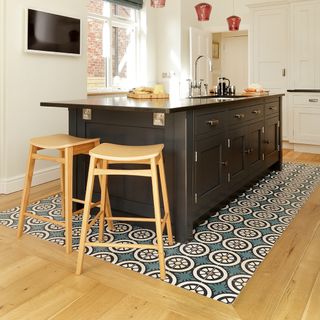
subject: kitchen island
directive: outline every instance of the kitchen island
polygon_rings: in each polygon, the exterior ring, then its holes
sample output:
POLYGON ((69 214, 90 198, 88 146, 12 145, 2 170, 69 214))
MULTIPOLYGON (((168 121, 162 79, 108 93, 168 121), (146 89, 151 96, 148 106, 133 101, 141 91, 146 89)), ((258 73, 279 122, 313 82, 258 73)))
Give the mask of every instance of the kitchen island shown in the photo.
MULTIPOLYGON (((192 238, 193 226, 206 217, 212 208, 218 208, 238 192, 271 169, 280 170, 282 162, 281 143, 281 94, 267 96, 255 97, 219 98, 214 97, 186 99, 169 99, 138 100, 120 96, 91 96, 84 100, 53 102, 42 102, 40 106, 69 108, 69 133, 75 136, 92 138, 100 137, 102 142, 132 145, 142 145, 162 143, 165 145, 164 156, 169 198, 172 215, 174 233, 177 241, 184 242, 192 238)), ((152 215, 153 209, 151 184, 148 178, 134 177, 110 177, 109 190, 113 212, 125 212, 131 215, 152 215)), ((79 156, 75 161, 74 182, 74 195, 79 198, 84 198, 88 163, 88 156, 79 156)), ((97 186, 96 193, 100 192, 97 186)))

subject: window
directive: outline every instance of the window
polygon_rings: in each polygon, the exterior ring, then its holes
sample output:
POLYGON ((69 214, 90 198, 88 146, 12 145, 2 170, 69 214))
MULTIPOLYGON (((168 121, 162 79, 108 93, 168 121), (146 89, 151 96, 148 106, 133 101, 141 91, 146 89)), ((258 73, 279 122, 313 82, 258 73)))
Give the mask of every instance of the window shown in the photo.
POLYGON ((117 88, 124 89, 132 87, 136 81, 138 28, 139 11, 128 7, 107 2, 103 0, 89 0, 88 13, 88 90, 100 88, 117 88))

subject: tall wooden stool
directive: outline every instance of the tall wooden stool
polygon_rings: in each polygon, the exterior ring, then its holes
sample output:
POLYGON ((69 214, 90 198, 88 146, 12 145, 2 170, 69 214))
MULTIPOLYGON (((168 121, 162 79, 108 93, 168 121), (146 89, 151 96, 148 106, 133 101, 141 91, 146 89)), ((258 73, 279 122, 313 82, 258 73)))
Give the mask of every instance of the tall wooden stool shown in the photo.
MULTIPOLYGON (((89 139, 76 137, 65 134, 59 134, 55 135, 45 136, 31 139, 24 186, 22 197, 18 228, 18 237, 22 237, 25 216, 54 224, 65 228, 66 253, 72 253, 72 203, 75 202, 84 204, 84 200, 74 199, 72 195, 73 156, 80 154, 88 154, 90 150, 101 143, 99 138, 89 139), (29 203, 30 190, 35 163, 35 160, 47 160, 57 162, 61 164, 61 168, 62 216, 64 217, 64 221, 59 221, 34 214, 26 211, 29 203), (50 150, 54 149, 59 151, 60 156, 54 156, 39 154, 38 151, 44 149, 50 150)), ((84 210, 79 210, 73 213, 80 213, 84 210)), ((97 204, 90 204, 91 207, 99 205, 97 204)))
POLYGON ((90 161, 87 185, 83 218, 76 274, 81 274, 82 270, 85 246, 125 248, 139 248, 154 249, 158 250, 160 270, 160 278, 165 280, 165 264, 162 234, 166 226, 169 244, 173 244, 170 214, 162 152, 163 144, 142 146, 127 146, 104 143, 96 147, 89 152, 90 156, 90 161), (112 217, 107 184, 107 175, 121 175, 151 177, 154 206, 154 218, 136 217, 112 217), (101 221, 108 220, 108 229, 113 230, 113 221, 152 222, 156 224, 157 244, 141 244, 103 243, 103 238, 104 226, 100 222, 99 229, 99 237, 97 242, 89 242, 86 240, 87 234, 93 223, 89 224, 90 204, 92 200, 92 195, 95 176, 101 176, 101 209, 99 214, 105 216, 101 221), (150 168, 144 169, 121 169, 109 167, 110 164, 120 164, 145 164, 150 165, 150 168), (159 171, 164 211, 163 219, 161 216, 158 182, 158 174, 157 167, 159 167, 159 171))

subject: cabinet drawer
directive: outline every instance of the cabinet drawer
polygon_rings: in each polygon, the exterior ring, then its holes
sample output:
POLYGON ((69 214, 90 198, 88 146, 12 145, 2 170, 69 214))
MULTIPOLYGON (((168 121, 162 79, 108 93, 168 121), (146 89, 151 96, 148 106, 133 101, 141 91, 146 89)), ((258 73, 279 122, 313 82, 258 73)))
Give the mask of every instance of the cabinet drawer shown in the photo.
POLYGON ((255 105, 247 108, 247 120, 252 120, 259 119, 259 120, 263 118, 264 116, 264 106, 262 105, 255 105))
POLYGON ((299 105, 316 106, 320 106, 320 95, 311 95, 307 94, 309 95, 297 95, 293 96, 293 104, 295 105, 299 105))
POLYGON ((259 120, 263 118, 264 116, 264 109, 263 105, 254 105, 252 106, 243 108, 239 108, 235 109, 229 111, 228 116, 230 125, 240 124, 251 120, 259 120))
POLYGON ((273 115, 277 115, 275 114, 279 113, 279 104, 276 100, 276 102, 266 103, 265 108, 265 114, 266 116, 273 115))
POLYGON ((230 125, 240 124, 245 122, 249 119, 247 119, 248 115, 248 107, 244 107, 246 108, 242 108, 232 109, 228 111, 228 121, 229 125, 230 125))
POLYGON ((223 111, 219 112, 214 112, 202 114, 196 114, 195 121, 195 132, 196 136, 206 134, 215 134, 220 132, 224 130, 225 124, 225 113, 226 112, 223 111))

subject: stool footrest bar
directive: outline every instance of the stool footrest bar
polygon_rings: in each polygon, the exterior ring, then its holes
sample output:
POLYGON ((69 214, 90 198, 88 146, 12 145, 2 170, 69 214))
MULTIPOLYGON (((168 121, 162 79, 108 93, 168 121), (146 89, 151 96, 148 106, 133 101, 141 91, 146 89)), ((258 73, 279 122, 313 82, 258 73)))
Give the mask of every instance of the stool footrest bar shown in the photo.
POLYGON ((103 243, 97 242, 86 242, 85 244, 86 246, 99 247, 105 247, 124 248, 137 248, 152 249, 156 249, 157 251, 158 247, 156 245, 152 245, 144 244, 143 245, 139 244, 135 244, 119 243, 113 243, 101 242, 103 243))
POLYGON ((102 211, 99 211, 93 219, 88 225, 88 229, 90 229, 96 222, 99 218, 102 213, 102 211))
POLYGON ((95 169, 94 171, 94 175, 113 175, 132 176, 140 176, 151 177, 151 170, 147 169, 136 170, 132 169, 133 170, 112 169, 95 169))
POLYGON ((150 218, 128 217, 106 217, 104 218, 108 221, 121 221, 144 222, 154 222, 157 220, 154 218, 150 218))
POLYGON ((59 221, 52 219, 47 218, 42 216, 36 215, 29 212, 25 212, 24 215, 34 219, 40 220, 40 221, 52 223, 59 226, 64 227, 65 227, 65 222, 59 221))
POLYGON ((38 160, 43 160, 52 161, 60 163, 65 163, 64 158, 62 158, 51 156, 38 154, 34 154, 33 153, 32 158, 38 160))

